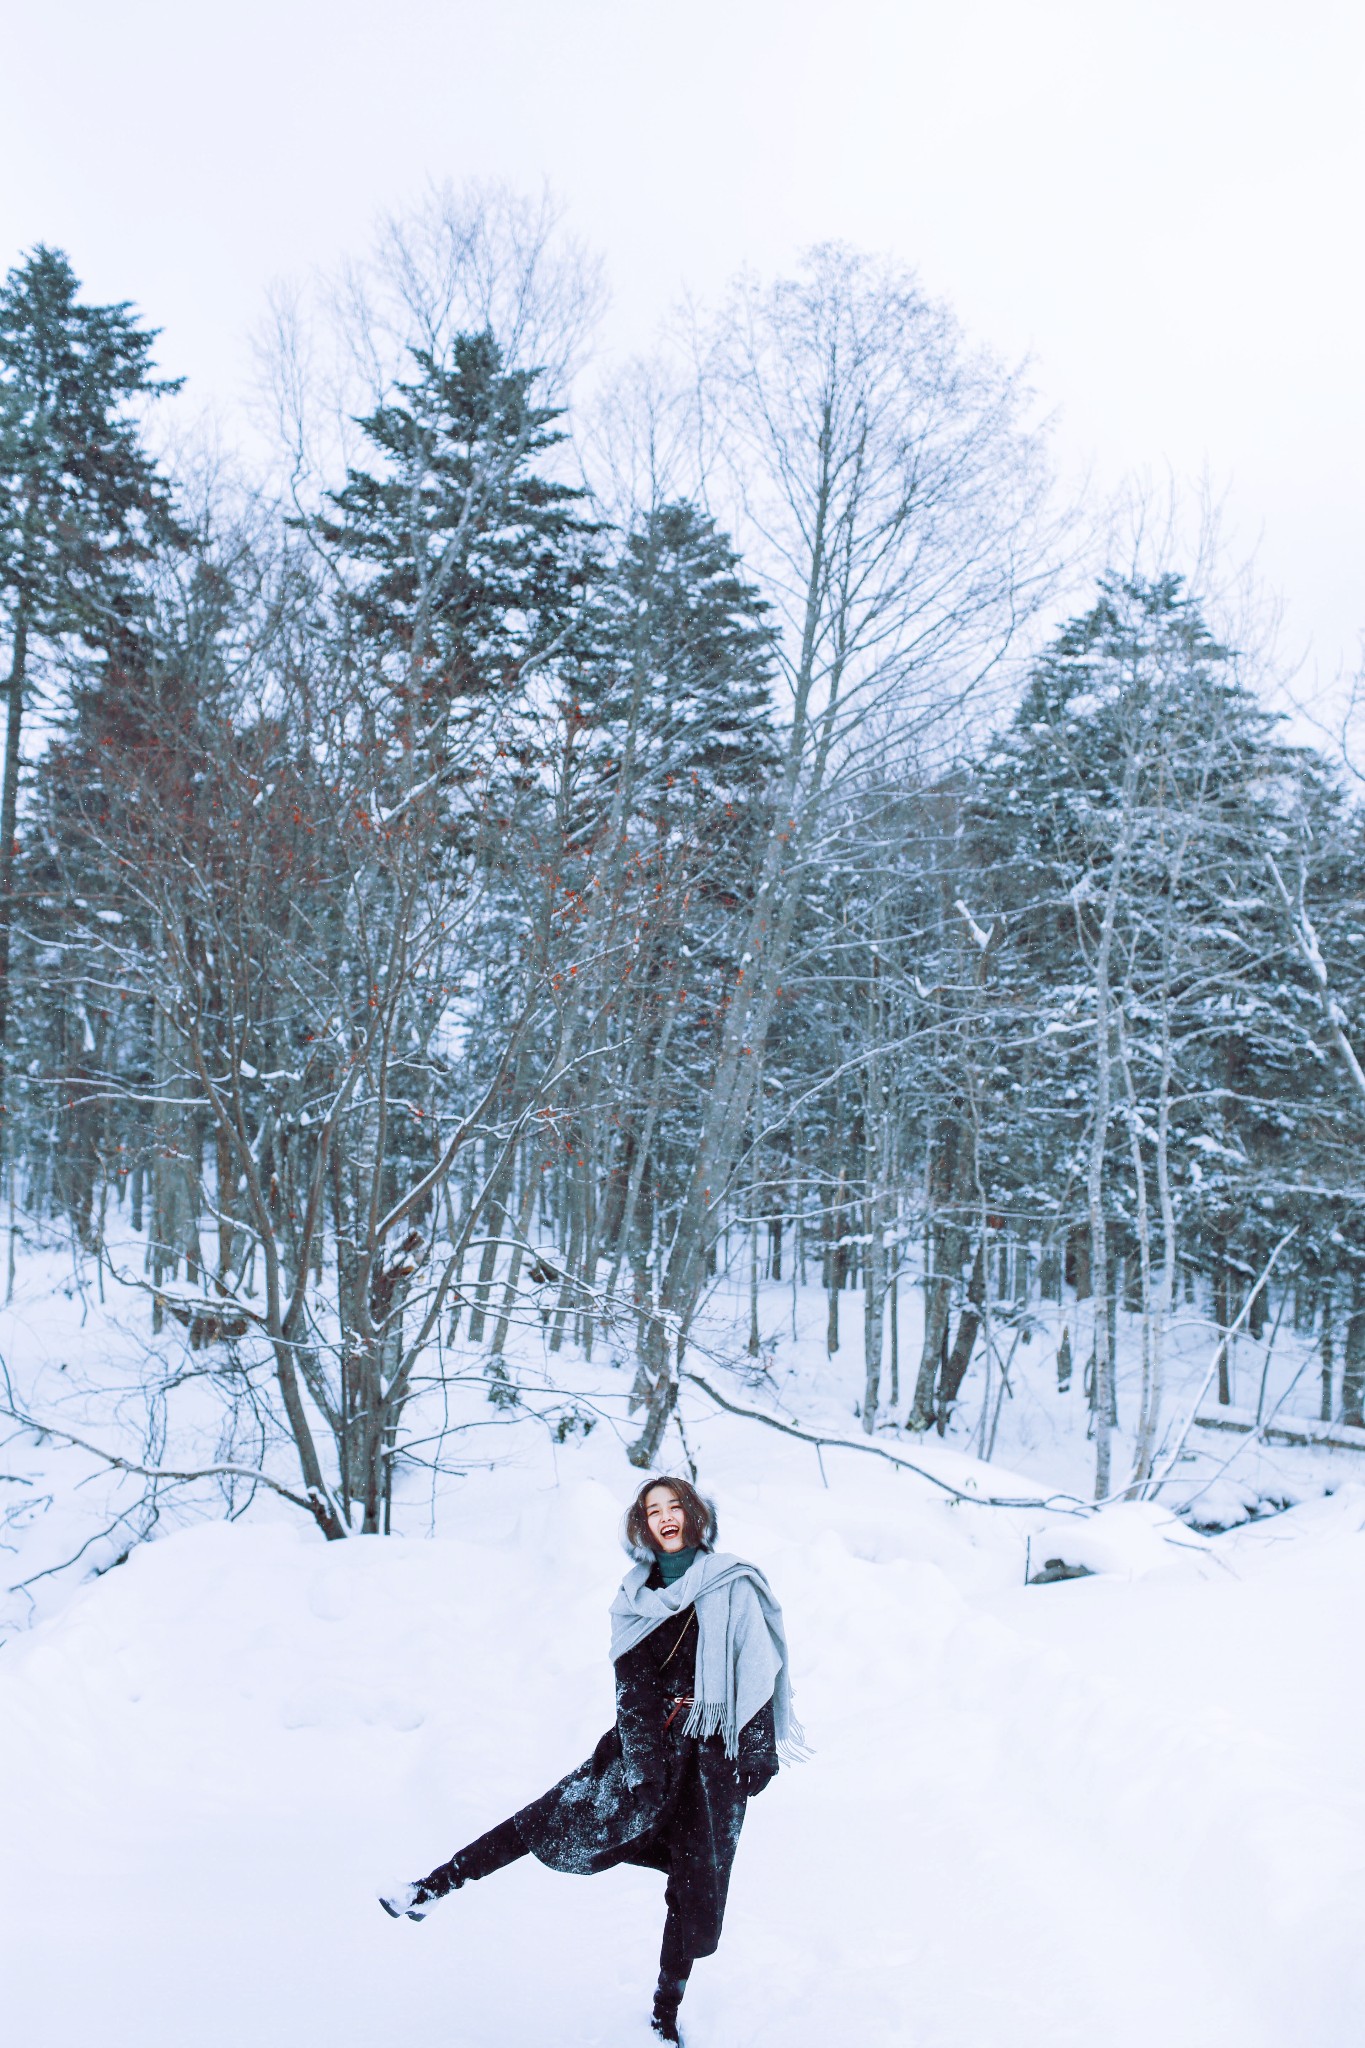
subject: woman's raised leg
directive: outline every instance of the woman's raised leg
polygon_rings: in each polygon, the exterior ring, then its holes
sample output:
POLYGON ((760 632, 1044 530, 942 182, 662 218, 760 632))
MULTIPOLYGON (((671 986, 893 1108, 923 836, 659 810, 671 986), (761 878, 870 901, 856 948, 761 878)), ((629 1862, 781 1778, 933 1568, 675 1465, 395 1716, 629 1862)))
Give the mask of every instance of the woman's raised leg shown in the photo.
POLYGON ((424 1877, 387 1896, 381 1895, 380 1904, 394 1918, 405 1916, 419 1922, 436 1902, 467 1882, 485 1877, 525 1856, 528 1851, 514 1820, 509 1818, 488 1831, 424 1877))

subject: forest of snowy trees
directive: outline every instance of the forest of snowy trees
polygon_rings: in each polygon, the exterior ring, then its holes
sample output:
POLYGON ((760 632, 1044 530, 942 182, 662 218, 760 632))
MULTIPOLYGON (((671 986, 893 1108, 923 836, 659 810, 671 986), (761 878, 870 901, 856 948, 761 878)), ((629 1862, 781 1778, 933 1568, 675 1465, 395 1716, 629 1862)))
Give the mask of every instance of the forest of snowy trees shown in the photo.
MULTIPOLYGON (((10 1273, 28 1235, 60 1229, 149 1302, 153 1331, 177 1322, 218 1414, 218 1463, 263 1473, 332 1535, 386 1527, 395 1471, 442 1455, 424 1395, 476 1356, 487 1401, 516 1403, 515 1333, 540 1331, 550 1357, 609 1358, 629 1375, 639 1465, 659 1452, 717 1275, 741 1282, 752 1308, 722 1359, 762 1384, 759 1290, 777 1281, 825 1288, 830 1356, 861 1328, 864 1432, 944 1430, 974 1378, 984 1421, 1041 1302, 1075 1303, 1055 1365, 1089 1400, 1098 1497, 1149 1487, 1169 1416, 1162 1371, 1171 1319, 1196 1299, 1224 1334, 1286 1326, 1314 1345, 1321 1417, 1365 1422, 1365 1237, 1357 1174, 1365 1096, 1364 810, 1348 761, 1298 743, 1268 709, 1262 670, 1182 558, 1102 562, 1082 589, 1027 393, 901 271, 831 248, 774 285, 746 279, 665 358, 574 395, 597 288, 592 268, 535 209, 491 195, 430 205, 318 299, 276 305, 251 444, 237 459, 162 430, 177 405, 155 334, 130 306, 93 304, 60 251, 19 257, 0 291, 0 625, 9 693, 0 850, 0 1072, 10 1273), (1115 1323, 1126 1312, 1141 1335, 1140 1404, 1116 1458, 1115 1323), (922 1338, 906 1356, 897 1305, 915 1291, 922 1338)), ((1224 1343, 1212 1398, 1231 1401, 1224 1343)))

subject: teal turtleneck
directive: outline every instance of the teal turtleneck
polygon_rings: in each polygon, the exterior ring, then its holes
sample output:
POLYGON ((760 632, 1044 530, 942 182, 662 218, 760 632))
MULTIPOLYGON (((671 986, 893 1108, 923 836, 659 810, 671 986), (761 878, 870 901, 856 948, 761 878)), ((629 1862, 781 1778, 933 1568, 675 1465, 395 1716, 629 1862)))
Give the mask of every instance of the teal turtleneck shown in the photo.
POLYGON ((661 1575, 665 1586, 670 1586, 681 1578, 700 1552, 697 1547, 685 1547, 677 1552, 657 1552, 657 1560, 661 1575))

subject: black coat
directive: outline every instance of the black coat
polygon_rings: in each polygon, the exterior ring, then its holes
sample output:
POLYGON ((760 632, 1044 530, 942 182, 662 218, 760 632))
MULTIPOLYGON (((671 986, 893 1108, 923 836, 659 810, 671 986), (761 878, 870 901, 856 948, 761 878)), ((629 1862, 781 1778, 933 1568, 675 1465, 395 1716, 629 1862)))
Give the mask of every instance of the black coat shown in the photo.
POLYGON ((677 1918, 683 1947, 693 1958, 712 1954, 718 1944, 731 1869, 748 1797, 762 1789, 777 1771, 777 1757, 771 1700, 741 1731, 736 1760, 727 1759, 719 1734, 699 1741, 682 1733, 689 1709, 674 1704, 693 1692, 697 1637, 695 1608, 689 1607, 659 1626, 615 1663, 617 1718, 587 1761, 515 1816, 517 1833, 539 1860, 560 1871, 590 1875, 624 1861, 667 1871, 670 1918, 677 1918))

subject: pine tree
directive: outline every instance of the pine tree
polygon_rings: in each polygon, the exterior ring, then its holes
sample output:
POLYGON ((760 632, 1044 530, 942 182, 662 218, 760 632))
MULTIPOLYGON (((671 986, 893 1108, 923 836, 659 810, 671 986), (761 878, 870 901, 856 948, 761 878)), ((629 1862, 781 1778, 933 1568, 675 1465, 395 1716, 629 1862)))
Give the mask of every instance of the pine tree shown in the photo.
MULTIPOLYGON (((168 1141, 169 1110, 144 1103, 156 1062, 149 984, 136 1000, 111 1003, 101 968, 90 969, 92 931, 115 932, 149 969, 159 943, 141 887, 148 868, 165 855, 164 834, 196 817, 206 845, 220 793, 206 766, 238 719, 232 680, 246 641, 268 630, 261 606, 248 613, 246 593, 260 588, 265 565, 204 527, 193 546, 150 580, 136 628, 73 677, 67 705, 34 769, 24 842, 15 864, 16 892, 25 912, 13 935, 14 997, 10 1019, 12 1067, 17 1077, 33 1066, 54 1084, 15 1140, 27 1163, 30 1206, 51 1202, 68 1214, 83 1244, 96 1246, 108 1162, 133 1176, 139 1220, 144 1189, 150 1194, 154 1238, 170 1161, 185 1148, 168 1141)), ((18 1098, 10 1107, 12 1128, 21 1114, 18 1098)))
POLYGON ((169 486, 142 445, 138 407, 141 401, 179 389, 178 380, 155 379, 151 370, 156 331, 141 327, 128 304, 81 304, 78 281, 63 253, 40 245, 9 273, 0 292, 0 614, 10 642, 5 765, 0 801, 0 1103, 4 1087, 4 1050, 11 1006, 10 959, 14 914, 15 852, 23 716, 37 652, 46 644, 73 642, 106 651, 132 632, 140 606, 138 570, 159 545, 185 539, 174 514, 169 486))
POLYGON ((1218 1323, 1228 1328, 1271 1244, 1284 1191, 1323 1110, 1320 1078, 1302 1065, 1304 995, 1271 968, 1281 944, 1263 862, 1284 845, 1297 812, 1328 816, 1334 802, 1312 757, 1287 745, 1175 575, 1147 580, 1105 578, 1092 609, 1066 626, 1036 667, 1011 728, 992 751, 967 806, 975 859, 1009 925, 1002 967, 1022 998, 1003 1068, 1015 1085, 990 1138, 1007 1199, 1046 1215, 1067 1190, 1072 1207, 1056 1219, 1087 1258, 1081 1281, 1096 1299, 1095 1430, 1102 1457, 1116 1413, 1111 1348, 1119 1259, 1139 1273, 1154 1371, 1140 1398, 1138 1481, 1146 1481, 1159 1388, 1160 1332, 1171 1310, 1177 1258, 1210 1274, 1218 1323))
POLYGON ((581 513, 582 492, 546 473, 546 460, 564 440, 558 410, 537 400, 538 371, 509 369, 491 333, 457 335, 447 363, 414 349, 415 376, 359 423, 377 466, 352 469, 315 530, 341 559, 349 577, 341 608, 357 629, 359 647, 374 656, 414 741, 461 703, 472 711, 514 687, 529 657, 540 656, 562 634, 583 575, 584 542, 592 529, 581 513))
POLYGON ((613 1092, 619 1106, 603 1221, 605 1248, 616 1262, 629 1255, 641 1288, 655 1219, 664 1233, 682 1190, 698 1114, 713 1067, 718 1028, 738 970, 745 911, 752 896, 770 783, 779 758, 771 705, 776 643, 767 605, 744 576, 736 550, 707 514, 683 500, 656 507, 627 535, 612 574, 598 591, 581 658, 564 676, 583 732, 579 835, 598 885, 614 905, 613 927, 630 933, 629 960, 608 963, 623 986, 613 1010, 620 1061, 613 1092))
POLYGON ((747 804, 760 791, 779 758, 771 727, 774 634, 768 607, 742 573, 739 556, 709 516, 683 500, 658 507, 628 536, 607 597, 609 624, 601 651, 603 683, 594 709, 607 727, 636 733, 632 803, 654 818, 696 808, 747 804))

